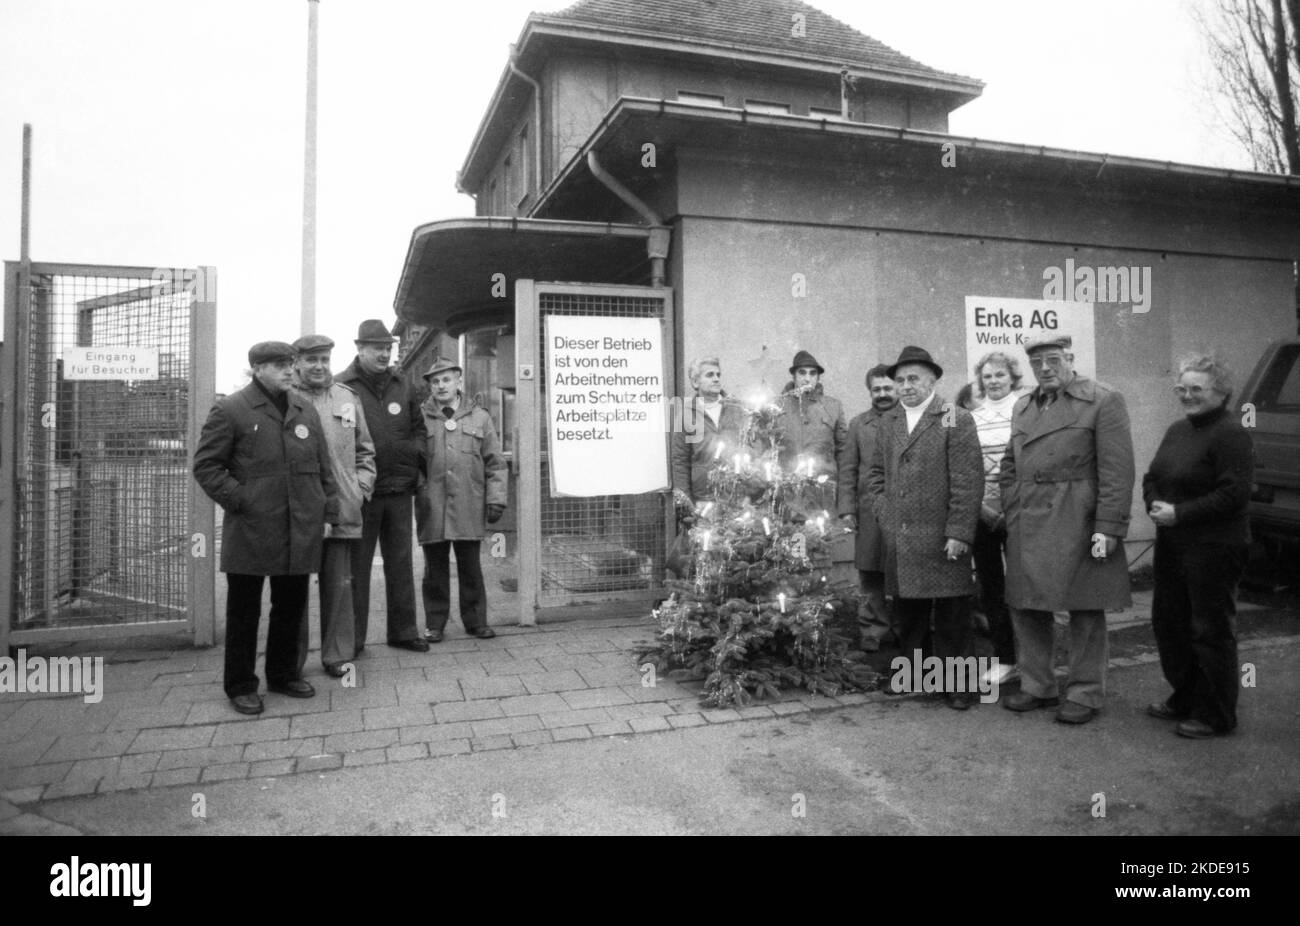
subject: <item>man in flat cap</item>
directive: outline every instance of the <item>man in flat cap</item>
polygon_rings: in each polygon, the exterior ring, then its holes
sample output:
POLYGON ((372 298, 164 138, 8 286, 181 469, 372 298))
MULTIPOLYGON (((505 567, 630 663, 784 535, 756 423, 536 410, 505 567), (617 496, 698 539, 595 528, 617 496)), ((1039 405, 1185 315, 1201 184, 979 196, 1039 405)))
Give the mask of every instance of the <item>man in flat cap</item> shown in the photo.
POLYGON ((783 410, 779 420, 783 443, 778 460, 783 471, 792 472, 802 465, 802 472, 812 477, 828 476, 817 496, 799 500, 810 517, 823 510, 829 515, 836 510, 835 486, 847 441, 847 424, 840 400, 825 395, 820 379, 825 370, 808 351, 800 350, 796 354, 789 370, 791 378, 779 400, 783 410))
MULTIPOLYGON (((354 548, 362 542, 362 507, 373 491, 375 480, 374 446, 359 397, 351 388, 333 380, 330 363, 333 340, 314 333, 295 340, 294 390, 313 405, 323 425, 340 500, 339 523, 327 527, 319 572, 321 661, 328 676, 338 678, 346 674, 345 665, 355 658, 357 641, 350 565, 354 548)), ((299 666, 301 671, 308 656, 308 620, 302 620, 299 666)))
MULTIPOLYGON (((939 400, 934 387, 944 371, 924 349, 908 345, 887 372, 894 379, 900 403, 879 420, 868 478, 867 492, 886 539, 887 589, 895 595, 895 610, 904 657, 929 656, 973 661, 974 645, 969 606, 974 588, 971 553, 983 490, 982 452, 971 413, 939 400)), ((979 680, 966 678, 956 689, 944 692, 948 706, 963 711, 973 703, 979 680)))
POLYGON ((353 547, 352 584, 358 651, 364 649, 368 628, 371 571, 376 545, 382 549, 387 609, 387 645, 420 652, 429 650, 417 627, 412 550, 412 504, 423 464, 424 426, 414 386, 389 367, 394 337, 380 319, 362 321, 356 339, 357 357, 334 380, 351 388, 359 396, 375 448, 376 481, 372 497, 363 504, 362 542, 353 547))
POLYGON ((1011 611, 1022 691, 1004 700, 1004 707, 1017 712, 1058 705, 1056 720, 1079 725, 1092 719, 1103 705, 1108 647, 1104 611, 1131 604, 1128 570, 1123 543, 1128 527, 1135 473, 1129 418, 1123 396, 1111 387, 1074 373, 1071 337, 1058 333, 1040 333, 1027 339, 1025 350, 1039 386, 1014 405, 1010 437, 999 478, 1007 527, 1006 599, 1011 611), (1053 667, 1054 611, 1070 612, 1070 659, 1064 699, 1061 703, 1053 667))
POLYGON ((450 360, 438 359, 424 376, 432 391, 421 407, 427 444, 427 474, 416 503, 419 542, 425 556, 425 571, 422 587, 428 642, 442 642, 450 609, 449 553, 454 549, 457 567, 460 617, 467 633, 484 640, 496 636, 487 623, 486 591, 480 561, 481 544, 486 524, 494 524, 504 515, 507 499, 507 467, 491 417, 475 400, 462 392, 462 368, 450 360))
POLYGON ((264 577, 270 577, 271 597, 265 667, 268 691, 299 698, 313 697, 315 689, 301 677, 298 660, 300 624, 305 615, 310 574, 318 568, 326 525, 339 522, 339 502, 325 435, 315 407, 291 390, 295 350, 285 342, 262 342, 248 352, 253 377, 248 386, 216 402, 203 428, 194 459, 193 474, 205 493, 223 508, 221 570, 227 574, 228 587, 225 644, 224 689, 237 712, 258 715, 263 709, 256 669, 257 642, 264 577))

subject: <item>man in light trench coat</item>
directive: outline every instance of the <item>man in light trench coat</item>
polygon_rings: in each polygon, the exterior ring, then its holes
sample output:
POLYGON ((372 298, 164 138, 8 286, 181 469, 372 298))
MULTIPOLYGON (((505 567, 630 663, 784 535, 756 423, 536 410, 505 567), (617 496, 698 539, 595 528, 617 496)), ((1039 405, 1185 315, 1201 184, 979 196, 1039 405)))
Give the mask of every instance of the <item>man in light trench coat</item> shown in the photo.
POLYGON ((484 640, 496 636, 487 622, 486 591, 480 562, 481 544, 486 525, 498 522, 506 509, 508 486, 507 466, 490 414, 462 391, 462 368, 451 360, 438 359, 425 376, 432 391, 421 407, 425 429, 427 470, 416 496, 417 529, 426 564, 422 586, 428 643, 442 642, 450 609, 449 552, 454 548, 457 567, 460 617, 467 633, 484 640))
MULTIPOLYGON (((325 432, 340 501, 339 524, 327 526, 319 572, 321 658, 324 670, 330 677, 344 677, 346 664, 355 659, 360 641, 353 602, 351 561, 362 538, 362 507, 373 491, 376 476, 375 451, 359 396, 352 388, 333 380, 330 363, 334 341, 322 335, 312 333, 293 342, 296 354, 293 389, 315 407, 325 432)), ((300 630, 299 673, 307 661, 309 623, 305 615, 300 630)))
POLYGON ((1011 611, 1021 678, 1021 691, 1002 702, 1014 712, 1059 705, 1056 720, 1079 725, 1093 719, 1103 704, 1108 653, 1105 610, 1131 605, 1128 568, 1123 543, 1128 528, 1135 472, 1130 423, 1123 397, 1114 388, 1076 374, 1073 369, 1072 338, 1051 332, 1026 340, 1026 352, 1039 387, 1015 403, 1010 440, 1001 466, 1000 483, 1007 524, 1007 568, 1006 599, 1011 611), (1070 660, 1064 700, 1061 704, 1052 662, 1054 617, 1054 611, 1070 612, 1070 660))

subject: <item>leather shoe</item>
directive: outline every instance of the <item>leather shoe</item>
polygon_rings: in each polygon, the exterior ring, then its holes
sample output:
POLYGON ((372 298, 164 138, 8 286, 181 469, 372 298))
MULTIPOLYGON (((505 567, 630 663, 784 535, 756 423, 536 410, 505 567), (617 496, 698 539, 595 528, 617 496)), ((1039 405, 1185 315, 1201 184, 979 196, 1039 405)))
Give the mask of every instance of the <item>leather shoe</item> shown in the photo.
POLYGON ((327 675, 333 678, 339 678, 344 677, 347 673, 347 664, 328 664, 323 667, 327 675))
POLYGON ((490 627, 484 626, 472 632, 472 635, 480 639, 491 639, 496 636, 495 632, 490 627))
POLYGON ((1040 698, 1022 691, 1011 695, 1002 701, 1002 706, 1007 709, 1018 712, 1025 712, 1037 709, 1055 706, 1059 705, 1059 698, 1055 697, 1049 698, 1040 698))
POLYGON ((1153 717, 1164 720, 1182 720, 1186 719, 1187 715, 1172 709, 1167 701, 1157 701, 1149 704, 1146 709, 1147 714, 1153 717))
POLYGON ((968 695, 956 693, 949 693, 945 695, 945 704, 950 708, 960 711, 967 711, 972 705, 971 700, 968 695))
POLYGON ((427 652, 429 648, 429 644, 423 639, 418 637, 410 640, 394 641, 387 643, 390 647, 408 650, 416 652, 427 652))
POLYGON ((1071 724, 1081 724, 1089 722, 1097 715, 1098 710, 1072 701, 1067 701, 1058 708, 1055 719, 1059 722, 1071 724))
POLYGON ((264 710, 264 705, 261 697, 255 693, 234 696, 231 700, 232 705, 236 711, 242 714, 253 715, 261 714, 264 710))
POLYGON ((1206 723, 1195 719, 1184 719, 1177 724, 1176 733, 1182 737, 1201 739, 1215 737, 1221 734, 1206 723))
POLYGON ((316 693, 314 687, 304 679, 295 679, 273 684, 268 682, 267 691, 285 695, 296 698, 312 698, 316 693))
POLYGON ((431 629, 424 634, 424 638, 429 644, 434 644, 442 642, 444 638, 444 631, 439 629, 431 629))

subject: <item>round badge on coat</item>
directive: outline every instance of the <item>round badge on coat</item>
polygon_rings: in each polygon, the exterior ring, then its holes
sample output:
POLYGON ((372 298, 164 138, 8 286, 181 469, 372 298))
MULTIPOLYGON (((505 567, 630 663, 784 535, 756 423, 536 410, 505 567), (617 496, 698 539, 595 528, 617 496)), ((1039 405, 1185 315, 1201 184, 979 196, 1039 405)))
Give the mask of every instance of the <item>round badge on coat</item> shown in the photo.
POLYGON ((444 426, 447 431, 453 431, 457 430, 458 425, 454 419, 446 419, 444 426))
POLYGON ((388 409, 389 413, 393 415, 398 415, 401 411, 401 406, 398 402, 393 402, 389 404, 388 409))
POLYGON ((309 435, 309 430, 304 424, 300 424, 295 427, 295 435, 300 439, 306 439, 309 435))

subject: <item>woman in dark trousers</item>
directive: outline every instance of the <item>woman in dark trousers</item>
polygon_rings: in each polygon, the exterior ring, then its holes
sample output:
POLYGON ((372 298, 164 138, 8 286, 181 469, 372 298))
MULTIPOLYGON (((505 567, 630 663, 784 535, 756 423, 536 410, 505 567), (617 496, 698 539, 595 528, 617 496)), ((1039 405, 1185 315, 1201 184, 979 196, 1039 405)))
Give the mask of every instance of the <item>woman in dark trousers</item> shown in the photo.
POLYGON ((1155 582, 1152 619, 1164 675, 1175 690, 1166 700, 1150 704, 1148 713, 1162 719, 1177 720, 1177 734, 1190 738, 1205 738, 1228 733, 1235 728, 1239 673, 1234 621, 1236 588, 1246 561, 1249 538, 1248 505, 1253 477, 1253 443, 1230 406, 1232 387, 1226 367, 1214 356, 1198 355, 1182 361, 1176 393, 1187 417, 1169 427, 1143 481, 1144 502, 1157 528, 1154 571, 1155 582))

